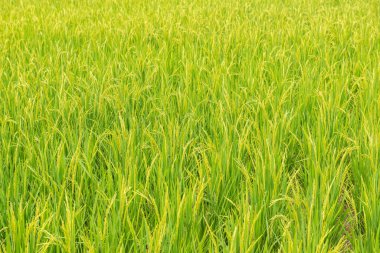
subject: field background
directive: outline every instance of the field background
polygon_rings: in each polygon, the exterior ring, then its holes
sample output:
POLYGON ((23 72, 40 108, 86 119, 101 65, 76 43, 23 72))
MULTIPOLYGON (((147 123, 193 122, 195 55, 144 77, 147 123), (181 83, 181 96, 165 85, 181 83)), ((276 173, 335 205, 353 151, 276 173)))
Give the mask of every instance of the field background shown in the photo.
POLYGON ((376 0, 240 0, 168 0, 20 1, 0 0, 0 252, 343 252, 380 252, 380 2, 376 0))

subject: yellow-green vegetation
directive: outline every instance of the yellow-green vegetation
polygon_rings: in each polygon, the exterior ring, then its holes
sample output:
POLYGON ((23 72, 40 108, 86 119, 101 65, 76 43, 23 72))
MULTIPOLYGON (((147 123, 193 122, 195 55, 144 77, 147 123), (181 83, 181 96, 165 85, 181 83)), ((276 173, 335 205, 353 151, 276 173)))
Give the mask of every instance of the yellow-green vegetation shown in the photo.
POLYGON ((165 0, 95 0, 91 1, 29 0, 0 0, 0 252, 308 252, 380 252, 380 2, 376 0, 165 0))

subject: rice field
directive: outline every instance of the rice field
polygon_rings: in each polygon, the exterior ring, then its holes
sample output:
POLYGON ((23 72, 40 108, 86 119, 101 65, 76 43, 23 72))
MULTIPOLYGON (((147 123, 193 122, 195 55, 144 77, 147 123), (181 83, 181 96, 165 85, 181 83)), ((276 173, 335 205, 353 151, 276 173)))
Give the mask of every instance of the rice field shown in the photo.
POLYGON ((380 252, 380 2, 375 0, 111 0, 0 0, 0 252, 311 252, 380 252))

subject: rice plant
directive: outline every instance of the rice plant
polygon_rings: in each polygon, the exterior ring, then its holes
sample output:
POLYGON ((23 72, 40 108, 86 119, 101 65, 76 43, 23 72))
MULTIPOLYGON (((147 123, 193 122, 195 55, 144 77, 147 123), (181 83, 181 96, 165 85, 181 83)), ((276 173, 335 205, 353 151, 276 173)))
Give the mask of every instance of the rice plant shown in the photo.
POLYGON ((380 252, 380 2, 376 0, 155 0, 0 0, 0 252, 341 252, 380 252))

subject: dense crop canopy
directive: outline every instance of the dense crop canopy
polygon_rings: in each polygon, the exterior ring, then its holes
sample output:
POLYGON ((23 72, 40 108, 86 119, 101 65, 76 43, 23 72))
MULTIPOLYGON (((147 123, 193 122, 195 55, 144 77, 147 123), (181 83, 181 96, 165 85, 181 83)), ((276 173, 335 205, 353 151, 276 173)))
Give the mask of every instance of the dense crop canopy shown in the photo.
POLYGON ((380 252, 380 2, 376 0, 361 1, 357 0, 105 0, 59 1, 55 0, 0 0, 0 252, 314 252, 380 252))

